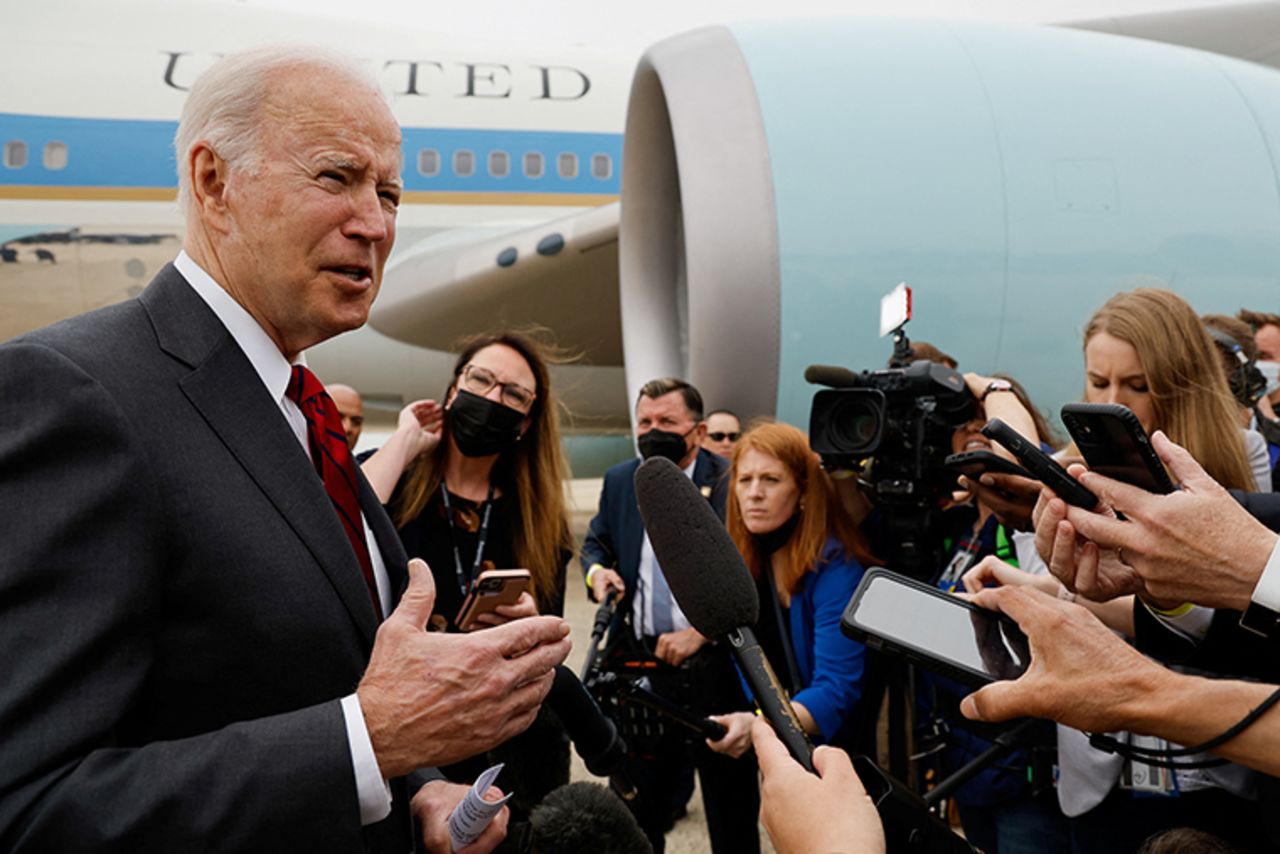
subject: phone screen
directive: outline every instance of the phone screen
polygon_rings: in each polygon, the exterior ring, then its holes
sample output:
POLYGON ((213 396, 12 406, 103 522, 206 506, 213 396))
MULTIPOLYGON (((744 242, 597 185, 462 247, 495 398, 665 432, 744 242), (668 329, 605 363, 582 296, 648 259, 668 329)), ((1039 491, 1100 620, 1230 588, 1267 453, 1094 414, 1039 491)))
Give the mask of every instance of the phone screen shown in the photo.
POLYGON ((931 662, 941 663, 948 670, 959 670, 983 682, 1016 678, 1025 671, 1031 659, 1027 638, 1013 622, 989 610, 978 608, 956 597, 918 585, 887 572, 868 574, 851 603, 846 622, 927 665, 931 662))
POLYGON ((1116 480, 1136 486, 1150 492, 1163 494, 1173 491, 1174 487, 1136 417, 1126 409, 1117 406, 1075 404, 1062 407, 1063 420, 1091 470, 1116 480))

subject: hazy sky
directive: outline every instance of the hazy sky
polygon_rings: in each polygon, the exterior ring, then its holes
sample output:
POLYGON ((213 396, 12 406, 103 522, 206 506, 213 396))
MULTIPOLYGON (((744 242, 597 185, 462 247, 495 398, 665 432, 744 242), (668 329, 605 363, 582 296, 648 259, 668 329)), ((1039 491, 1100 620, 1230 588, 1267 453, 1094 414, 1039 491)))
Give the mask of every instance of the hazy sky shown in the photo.
POLYGON ((375 17, 462 35, 485 36, 501 40, 535 38, 540 42, 591 45, 644 45, 673 33, 716 22, 780 16, 870 15, 972 17, 1020 21, 1067 21, 1172 9, 1230 4, 1234 0, 962 0, 738 0, 497 0, 445 1, 433 0, 225 0, 232 3, 341 17, 375 17))

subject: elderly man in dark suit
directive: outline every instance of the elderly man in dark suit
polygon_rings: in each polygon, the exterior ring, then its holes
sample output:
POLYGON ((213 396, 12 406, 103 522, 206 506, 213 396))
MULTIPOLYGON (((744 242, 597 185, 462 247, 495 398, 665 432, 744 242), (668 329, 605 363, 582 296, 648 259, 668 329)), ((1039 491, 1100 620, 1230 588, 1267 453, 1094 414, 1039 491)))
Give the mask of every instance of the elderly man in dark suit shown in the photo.
MULTIPOLYGON (((633 479, 641 460, 635 459, 614 466, 606 472, 597 515, 592 519, 580 558, 593 598, 601 601, 611 590, 622 594, 619 611, 626 616, 628 630, 640 645, 682 673, 654 675, 655 687, 669 698, 705 714, 745 709, 746 701, 727 652, 692 628, 674 600, 641 523, 633 479)), ((753 762, 714 754, 703 744, 689 745, 679 728, 668 730, 651 760, 632 762, 628 770, 641 795, 629 804, 658 854, 664 850, 664 830, 673 792, 679 792, 690 761, 698 768, 712 849, 717 852, 751 852, 759 849, 755 816, 758 798, 753 762)), ((675 377, 649 381, 641 390, 636 405, 636 440, 642 457, 665 456, 684 469, 723 520, 726 500, 728 461, 700 447, 706 431, 701 396, 693 386, 675 377)))
MULTIPOLYGON (((415 831, 430 850, 449 850, 445 818, 464 790, 415 770, 462 759, 508 738, 531 722, 568 647, 566 626, 556 618, 530 618, 465 637, 424 632, 435 591, 425 564, 406 561, 390 522, 351 462, 332 402, 304 365, 305 348, 364 322, 394 238, 401 155, 399 130, 374 82, 349 59, 309 51, 265 49, 224 58, 193 86, 175 140, 181 200, 188 218, 184 250, 138 298, 0 345, 0 515, 5 525, 0 571, 0 849, 7 851, 408 851, 415 831)), ((501 839, 502 819, 471 848, 486 851, 501 839)))

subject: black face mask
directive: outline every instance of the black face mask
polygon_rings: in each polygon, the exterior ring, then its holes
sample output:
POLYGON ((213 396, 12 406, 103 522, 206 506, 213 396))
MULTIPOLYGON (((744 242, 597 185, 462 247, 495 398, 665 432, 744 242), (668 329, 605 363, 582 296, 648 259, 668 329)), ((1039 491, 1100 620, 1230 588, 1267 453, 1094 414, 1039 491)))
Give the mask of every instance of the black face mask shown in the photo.
POLYGON ((460 452, 469 457, 482 457, 501 453, 520 439, 525 415, 517 410, 464 390, 459 390, 446 414, 451 434, 460 452))
POLYGON ((679 434, 674 432, 658 429, 653 429, 637 438, 637 444, 642 458, 646 460, 656 456, 664 457, 679 465, 689 450, 684 439, 690 434, 679 434))

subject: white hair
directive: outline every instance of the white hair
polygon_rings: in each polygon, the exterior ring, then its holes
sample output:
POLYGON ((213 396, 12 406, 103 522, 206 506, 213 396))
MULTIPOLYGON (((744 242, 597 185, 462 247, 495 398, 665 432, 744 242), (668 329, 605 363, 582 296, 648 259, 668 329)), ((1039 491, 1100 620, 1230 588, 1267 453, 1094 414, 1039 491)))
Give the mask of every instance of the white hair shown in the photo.
POLYGON ((273 90, 273 78, 279 72, 295 68, 334 72, 375 93, 386 104, 385 98, 374 75, 364 66, 345 53, 324 47, 275 45, 251 49, 222 57, 199 76, 192 86, 184 105, 174 140, 178 177, 178 204, 186 212, 191 202, 190 176, 187 162, 191 149, 199 142, 205 143, 232 167, 256 169, 261 165, 262 124, 259 112, 273 90))

